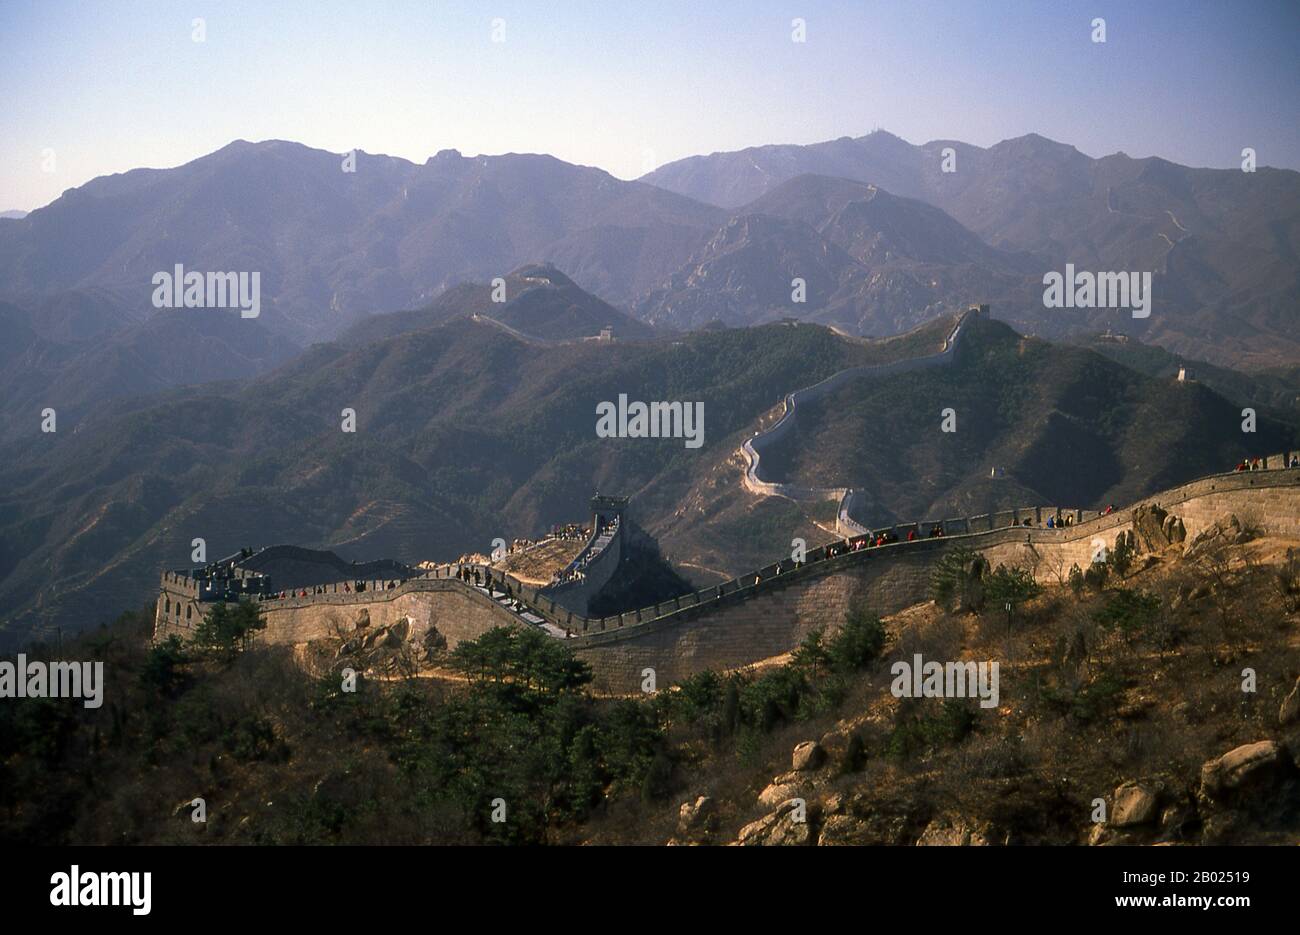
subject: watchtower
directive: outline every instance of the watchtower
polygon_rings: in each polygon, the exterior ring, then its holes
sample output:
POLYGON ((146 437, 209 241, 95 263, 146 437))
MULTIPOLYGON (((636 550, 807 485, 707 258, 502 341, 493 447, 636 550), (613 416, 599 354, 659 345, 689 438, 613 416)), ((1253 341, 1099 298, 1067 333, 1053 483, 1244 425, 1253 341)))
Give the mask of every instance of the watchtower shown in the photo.
POLYGON ((597 530, 617 517, 621 519, 628 512, 629 498, 616 496, 596 494, 590 501, 590 505, 593 515, 593 530, 597 530))

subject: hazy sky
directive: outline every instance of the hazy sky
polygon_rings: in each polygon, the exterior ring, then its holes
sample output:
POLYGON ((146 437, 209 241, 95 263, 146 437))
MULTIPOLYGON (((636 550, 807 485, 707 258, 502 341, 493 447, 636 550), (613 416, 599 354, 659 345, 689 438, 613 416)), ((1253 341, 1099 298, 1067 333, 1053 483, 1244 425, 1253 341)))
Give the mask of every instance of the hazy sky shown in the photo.
POLYGON ((1300 169, 1300 1, 1167 2, 1163 0, 992 2, 749 0, 550 2, 238 2, 0 0, 0 209, 33 209, 94 177, 140 166, 175 166, 238 139, 289 139, 340 153, 355 148, 422 161, 441 148, 465 153, 545 152, 629 178, 682 156, 773 142, 806 143, 883 128, 914 142, 946 137, 984 145, 1034 131, 1096 156, 1121 150, 1200 166, 1237 167, 1243 146, 1255 148, 1260 164, 1300 169), (1106 43, 1091 42, 1093 18, 1106 19, 1106 43), (806 21, 806 43, 791 41, 793 19, 806 21), (206 42, 192 41, 194 18, 206 20, 206 42), (504 21, 504 42, 493 42, 494 19, 504 21))

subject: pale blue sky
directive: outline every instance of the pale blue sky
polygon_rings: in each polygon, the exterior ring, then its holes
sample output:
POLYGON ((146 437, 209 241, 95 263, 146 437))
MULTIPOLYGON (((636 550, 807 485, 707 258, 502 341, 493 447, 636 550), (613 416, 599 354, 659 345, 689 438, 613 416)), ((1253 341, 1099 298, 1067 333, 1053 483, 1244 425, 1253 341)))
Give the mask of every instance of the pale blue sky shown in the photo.
POLYGON ((981 145, 1035 131, 1098 156, 1119 150, 1197 165, 1236 167, 1243 147, 1255 147, 1261 164, 1300 169, 1300 64, 1295 50, 1300 4, 1294 0, 989 2, 912 0, 696 2, 388 2, 259 0, 71 2, 59 0, 0 0, 0 208, 34 209, 95 176, 142 166, 175 166, 238 139, 290 139, 338 152, 356 148, 422 161, 442 148, 466 153, 546 152, 627 178, 682 156, 773 142, 805 143, 884 128, 914 142, 950 137, 981 145), (1090 22, 1105 17, 1108 42, 1092 43, 1090 22), (791 19, 807 22, 807 43, 791 42, 791 19), (191 41, 193 18, 206 19, 207 42, 191 41), (493 19, 505 20, 505 42, 492 42, 493 19), (41 171, 46 149, 54 150, 54 173, 41 171))

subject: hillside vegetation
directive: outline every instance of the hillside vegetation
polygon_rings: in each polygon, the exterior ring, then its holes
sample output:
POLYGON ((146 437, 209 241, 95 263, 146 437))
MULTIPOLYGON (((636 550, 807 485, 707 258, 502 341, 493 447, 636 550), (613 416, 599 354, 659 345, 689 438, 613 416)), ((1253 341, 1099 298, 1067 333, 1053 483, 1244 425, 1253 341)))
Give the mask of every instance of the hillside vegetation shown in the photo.
POLYGON ((1030 588, 1015 569, 996 569, 973 591, 936 590, 944 598, 881 621, 857 606, 837 629, 812 635, 789 655, 738 673, 704 673, 650 696, 595 698, 585 666, 540 631, 498 629, 423 668, 390 652, 383 677, 342 646, 324 648, 311 675, 288 648, 244 648, 233 618, 200 630, 196 645, 147 644, 149 614, 129 614, 64 646, 59 659, 104 659, 108 678, 102 709, 49 700, 15 700, 0 708, 0 838, 7 843, 556 843, 937 844, 1300 843, 1300 629, 1300 562, 1293 542, 1254 538, 1249 527, 1223 525, 1235 534, 1150 555, 1114 557, 1104 573, 1030 588), (927 659, 1000 662, 997 707, 970 699, 898 698, 891 691, 894 662, 927 659), (344 666, 360 666, 363 676, 349 687, 344 666), (199 796, 208 820, 193 821, 199 796))
POLYGON ((956 364, 878 379, 860 379, 800 408, 794 431, 763 455, 764 478, 824 486, 848 486, 863 489, 869 500, 858 516, 870 525, 964 516, 1029 505, 1054 505, 1098 510, 1109 504, 1123 505, 1198 476, 1230 470, 1244 457, 1291 450, 1300 438, 1294 424, 1260 413, 1255 433, 1243 433, 1241 407, 1201 384, 1149 377, 1089 351, 1022 337, 999 321, 970 321, 956 364), (942 431, 945 409, 955 412, 955 432, 942 431))

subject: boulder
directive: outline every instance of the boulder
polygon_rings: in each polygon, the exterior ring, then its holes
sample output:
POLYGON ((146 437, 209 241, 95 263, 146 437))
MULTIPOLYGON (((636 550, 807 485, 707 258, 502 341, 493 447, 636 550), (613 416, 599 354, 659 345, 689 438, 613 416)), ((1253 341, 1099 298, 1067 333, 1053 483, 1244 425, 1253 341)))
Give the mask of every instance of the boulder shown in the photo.
POLYGON ((390 628, 390 632, 398 642, 404 642, 410 637, 412 621, 410 617, 406 616, 396 623, 390 628))
POLYGON ((1290 692, 1284 699, 1279 710, 1279 723, 1284 726, 1300 720, 1300 677, 1290 692))
POLYGON ((431 624, 425 634, 422 641, 423 646, 426 652, 426 657, 431 659, 446 651, 448 645, 446 637, 438 631, 436 627, 431 624))
POLYGON ((789 799, 802 796, 804 792, 803 777, 796 771, 775 776, 771 783, 760 792, 758 799, 759 804, 771 808, 789 799))
POLYGON ((1156 819, 1158 812, 1159 798, 1158 791, 1143 784, 1131 781, 1123 784, 1114 791, 1114 802, 1109 823, 1112 827, 1121 828, 1148 824, 1156 819))
POLYGON ((1169 543, 1174 544, 1183 542, 1186 537, 1186 529, 1180 517, 1168 514, 1163 522, 1161 531, 1164 537, 1169 543))
POLYGON ((1244 529, 1236 514, 1225 513, 1212 524, 1204 529, 1186 543, 1184 553, 1185 557, 1195 557, 1228 545, 1246 542, 1251 538, 1250 533, 1244 529))
POLYGON ((820 815, 832 815, 841 813, 847 807, 847 798, 843 792, 833 792, 820 801, 818 810, 820 815))
POLYGON ((1268 781, 1274 778, 1286 761, 1283 748, 1275 741, 1268 740, 1240 746, 1203 764, 1201 772, 1201 792, 1212 799, 1220 799, 1231 793, 1238 792, 1249 786, 1268 781))
POLYGON ((677 832, 679 836, 688 838, 708 830, 714 816, 714 802, 709 796, 699 796, 692 801, 684 802, 680 808, 677 832))
POLYGON ((825 751, 819 743, 810 740, 802 742, 795 746, 792 756, 792 767, 795 772, 812 771, 820 767, 825 760, 825 751))
POLYGON ((1155 504, 1145 504, 1136 508, 1132 515, 1134 543, 1138 550, 1149 552, 1160 552, 1170 544, 1170 540, 1165 530, 1165 524, 1170 514, 1155 504))
POLYGON ((740 830, 735 844, 745 846, 804 846, 813 843, 812 831, 807 820, 806 805, 801 809, 799 800, 792 799, 783 803, 772 813, 745 826, 740 830), (798 820, 802 811, 804 820, 798 820))
POLYGON ((862 822, 853 816, 842 814, 834 814, 825 819, 817 842, 819 846, 849 846, 861 843, 864 827, 862 822))
POLYGON ((990 844, 987 827, 958 818, 949 816, 932 820, 926 827, 916 842, 916 846, 986 846, 990 844))

